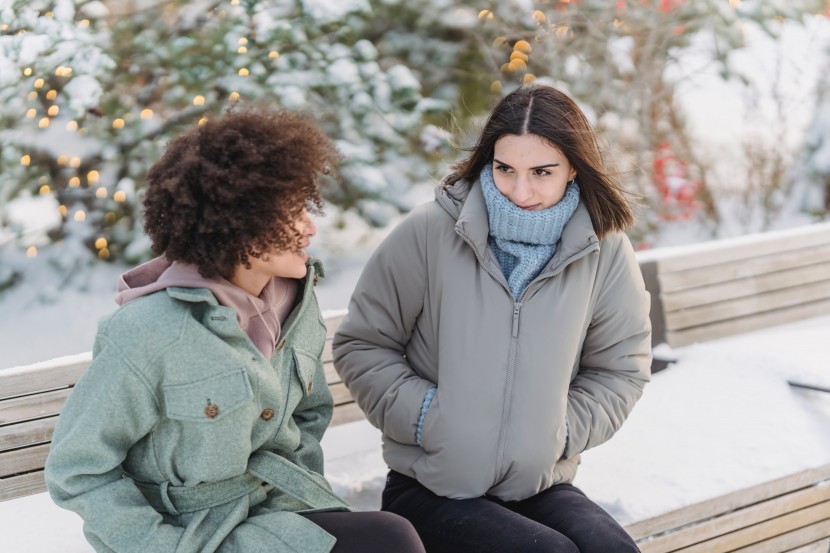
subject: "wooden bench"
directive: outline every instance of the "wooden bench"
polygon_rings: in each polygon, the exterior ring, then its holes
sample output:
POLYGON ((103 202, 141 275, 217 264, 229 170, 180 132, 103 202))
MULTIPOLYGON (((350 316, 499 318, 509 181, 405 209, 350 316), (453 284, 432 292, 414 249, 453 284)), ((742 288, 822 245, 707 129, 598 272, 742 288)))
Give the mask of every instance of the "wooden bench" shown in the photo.
MULTIPOLYGON (((656 342, 677 346, 830 313, 830 223, 810 227, 683 248, 637 254, 648 288, 652 295, 652 315, 656 342)), ((645 553, 707 552, 712 553, 828 553, 830 549, 830 465, 825 465, 679 509, 626 527, 645 553)), ((44 491, 43 466, 58 413, 75 382, 90 361, 89 354, 0 371, 0 502, 44 491)), ((323 353, 327 380, 336 403, 332 426, 364 418, 332 367, 330 338, 323 353)), ((326 319, 330 337, 343 317, 331 317, 326 319)))
POLYGON ((638 254, 641 269, 652 297, 653 344, 664 343, 676 347, 805 319, 830 314, 830 222, 803 227, 668 249, 658 249, 638 254))

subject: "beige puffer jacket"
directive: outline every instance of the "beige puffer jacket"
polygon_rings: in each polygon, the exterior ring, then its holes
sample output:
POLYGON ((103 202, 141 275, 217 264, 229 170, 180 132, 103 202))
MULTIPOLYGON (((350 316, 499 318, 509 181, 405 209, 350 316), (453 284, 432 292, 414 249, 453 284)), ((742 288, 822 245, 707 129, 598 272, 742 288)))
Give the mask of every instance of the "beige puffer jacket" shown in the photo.
POLYGON ((630 243, 623 233, 613 233, 598 241, 585 206, 581 203, 566 226, 554 257, 516 302, 488 242, 488 218, 480 184, 457 183, 452 188, 436 190, 436 201, 416 208, 385 240, 367 263, 334 341, 335 367, 371 423, 382 430, 384 458, 391 468, 416 479, 437 494, 452 498, 478 497, 487 492, 504 500, 522 500, 556 484, 573 480, 581 452, 606 441, 618 430, 649 381, 650 347, 649 299, 630 243), (433 385, 438 390, 424 420, 421 448, 414 438, 424 396, 433 385))

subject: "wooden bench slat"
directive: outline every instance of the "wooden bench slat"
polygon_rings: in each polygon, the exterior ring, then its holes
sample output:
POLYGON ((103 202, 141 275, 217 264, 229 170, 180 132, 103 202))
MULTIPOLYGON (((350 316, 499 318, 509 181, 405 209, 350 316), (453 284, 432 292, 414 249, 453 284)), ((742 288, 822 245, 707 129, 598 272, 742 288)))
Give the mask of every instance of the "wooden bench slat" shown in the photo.
POLYGON ((830 299, 822 301, 776 310, 744 317, 691 328, 678 331, 666 331, 666 342, 673 347, 685 346, 694 343, 732 335, 739 334, 814 317, 830 315, 830 299))
POLYGON ((826 280, 830 282, 830 262, 812 265, 807 269, 801 267, 753 277, 668 293, 661 294, 664 311, 670 312, 698 306, 770 292, 777 290, 826 280))
POLYGON ((799 547, 790 551, 789 553, 830 553, 830 538, 829 538, 818 541, 799 547))
POLYGON ((830 261, 830 243, 808 248, 798 248, 776 254, 732 261, 715 266, 707 266, 679 272, 667 272, 658 260, 658 276, 662 293, 666 293, 724 282, 801 267, 805 267, 830 261))
POLYGON ((344 404, 335 409, 330 426, 334 426, 360 420, 364 420, 365 416, 356 403, 352 402, 353 403, 344 404))
POLYGON ((16 450, 8 451, 0 453, 0 478, 14 475, 41 469, 43 468, 49 449, 49 443, 16 450))
POLYGON ((71 387, 30 396, 26 396, 0 401, 0 425, 6 425, 59 414, 67 398, 71 392, 71 387))
POLYGON ((766 233, 758 240, 759 236, 735 238, 690 246, 673 248, 659 259, 663 270, 673 272, 705 267, 765 255, 771 255, 792 250, 794 245, 803 249, 830 243, 830 223, 819 223, 795 229, 766 233))
POLYGON ((706 521, 652 539, 647 542, 647 550, 651 553, 665 553, 687 547, 764 522, 807 507, 830 501, 830 486, 813 486, 789 494, 758 503, 706 521))
POLYGON ((334 401, 335 409, 336 409, 345 404, 353 403, 354 401, 349 391, 343 383, 337 383, 339 384, 329 385, 334 401))
POLYGON ((794 549, 814 542, 830 536, 830 518, 810 525, 744 548, 739 549, 734 551, 734 553, 779 553, 790 552, 794 549))
POLYGON ((818 282, 787 288, 767 293, 750 296, 671 312, 667 311, 665 315, 666 327, 668 331, 675 331, 731 319, 750 316, 770 311, 792 307, 824 300, 830 300, 830 279, 818 282))
POLYGON ((737 491, 715 498, 697 503, 642 521, 627 526, 626 529, 635 541, 710 519, 713 513, 729 512, 798 490, 830 479, 830 463, 737 491))
POLYGON ((91 353, 84 356, 74 356, 73 358, 83 357, 85 359, 68 363, 61 363, 59 359, 44 366, 17 367, 9 369, 0 370, 0 399, 35 393, 74 385, 91 360, 91 353))
POLYGON ((43 469, 25 474, 6 478, 0 478, 0 501, 4 501, 35 494, 43 492, 47 490, 45 482, 43 469))
POLYGON ((58 418, 57 416, 36 420, 0 428, 0 452, 50 441, 58 418))

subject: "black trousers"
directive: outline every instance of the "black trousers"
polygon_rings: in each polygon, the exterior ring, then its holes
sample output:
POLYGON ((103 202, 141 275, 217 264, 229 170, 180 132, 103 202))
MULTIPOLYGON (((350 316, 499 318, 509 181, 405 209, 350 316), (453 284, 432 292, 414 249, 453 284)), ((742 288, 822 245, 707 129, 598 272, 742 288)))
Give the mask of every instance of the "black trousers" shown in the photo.
POLYGON ((382 497, 382 510, 397 514, 409 520, 417 531, 428 553, 632 553, 640 551, 633 540, 611 516, 571 484, 559 484, 525 500, 507 502, 488 496, 472 499, 454 500, 436 495, 413 479, 390 470, 382 497))
POLYGON ((394 514, 381 512, 322 512, 302 515, 335 537, 337 541, 331 553, 424 553, 424 549, 416 532, 408 521, 394 514))

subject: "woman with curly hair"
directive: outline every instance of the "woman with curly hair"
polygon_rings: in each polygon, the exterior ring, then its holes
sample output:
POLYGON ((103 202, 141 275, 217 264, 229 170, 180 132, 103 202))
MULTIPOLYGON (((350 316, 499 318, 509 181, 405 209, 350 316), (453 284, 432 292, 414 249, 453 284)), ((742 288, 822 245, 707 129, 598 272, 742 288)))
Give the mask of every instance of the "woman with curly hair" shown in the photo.
POLYGON ((98 552, 257 553, 299 552, 306 553, 393 551, 424 552, 412 526, 403 518, 387 513, 357 513, 334 494, 324 477, 320 439, 334 411, 321 360, 326 333, 314 291, 323 266, 304 252, 316 230, 308 212, 322 207, 317 181, 335 165, 338 156, 330 141, 309 118, 293 112, 254 110, 233 113, 195 128, 171 142, 162 158, 150 169, 145 200, 145 228, 159 257, 122 275, 116 302, 122 307, 100 323, 91 363, 67 401, 56 428, 46 466, 47 485, 55 502, 84 518, 84 533, 98 552))

